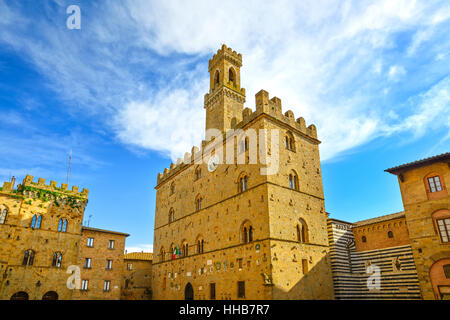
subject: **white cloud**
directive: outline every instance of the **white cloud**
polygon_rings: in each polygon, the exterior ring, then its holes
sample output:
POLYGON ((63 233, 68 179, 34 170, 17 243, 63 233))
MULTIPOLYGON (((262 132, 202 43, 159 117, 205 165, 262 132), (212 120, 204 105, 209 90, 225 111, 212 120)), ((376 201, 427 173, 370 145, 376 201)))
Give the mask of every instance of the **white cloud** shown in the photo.
MULTIPOLYGON (((448 57, 438 52, 446 52, 449 37, 435 39, 449 18, 447 2, 409 1, 301 1, 278 1, 261 5, 259 1, 192 1, 186 2, 130 0, 124 3, 112 2, 96 11, 78 33, 55 28, 61 19, 54 17, 44 22, 38 20, 40 41, 33 41, 37 35, 8 23, 16 13, 11 7, 7 11, 6 27, 0 36, 0 40, 28 57, 51 82, 55 91, 74 106, 71 112, 85 112, 96 116, 126 144, 159 151, 175 159, 200 143, 204 128, 203 96, 208 90, 207 61, 223 42, 243 54, 242 84, 247 90, 247 107, 254 107, 254 94, 262 88, 283 99, 283 110, 293 109, 296 117, 303 116, 308 123, 316 123, 321 141, 321 156, 323 160, 331 159, 374 139, 407 131, 422 132, 431 124, 423 115, 425 109, 419 104, 407 110, 401 106, 408 101, 419 103, 420 92, 429 90, 438 81, 439 76, 423 78, 430 64, 439 62, 443 73, 448 72, 448 57), (417 82, 425 79, 415 100, 404 79, 414 73, 418 80, 408 77, 412 87, 418 87, 417 82), (424 50, 432 48, 440 58, 432 61, 420 60, 424 50), (404 33, 414 35, 408 44, 401 46, 396 38, 404 33), (406 93, 402 100, 390 100, 392 96, 401 96, 404 87, 406 93), (412 123, 420 123, 421 129, 416 131, 412 123)), ((434 94, 442 96, 442 91, 430 90, 429 102, 434 94)), ((446 118, 449 110, 439 109, 446 118)))

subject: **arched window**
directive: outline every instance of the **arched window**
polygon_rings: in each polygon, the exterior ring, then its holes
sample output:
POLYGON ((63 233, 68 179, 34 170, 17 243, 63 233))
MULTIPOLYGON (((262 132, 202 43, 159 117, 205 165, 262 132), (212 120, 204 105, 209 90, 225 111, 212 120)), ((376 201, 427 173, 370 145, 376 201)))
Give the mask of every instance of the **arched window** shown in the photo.
POLYGON ((27 265, 33 265, 34 260, 34 256, 35 254, 33 250, 29 249, 25 251, 23 260, 22 265, 26 266, 27 265))
POLYGON ((58 227, 58 232, 67 232, 67 227, 68 223, 67 219, 60 218, 59 220, 58 227))
POLYGON ((437 192, 442 191, 442 187, 439 175, 434 175, 436 176, 428 177, 427 179, 429 187, 430 192, 437 192))
POLYGON ((297 241, 302 243, 306 243, 309 241, 308 236, 308 229, 306 223, 303 219, 299 219, 299 223, 297 225, 297 241))
POLYGON ((172 207, 169 211, 169 223, 172 223, 174 220, 174 210, 172 207))
POLYGON ((6 221, 7 216, 8 212, 7 208, 2 205, 1 207, 0 205, 0 224, 4 224, 6 221))
POLYGON ((164 260, 165 262, 165 251, 164 247, 161 247, 160 254, 162 263, 164 260))
POLYGON ((31 223, 31 228, 35 228, 36 226, 37 216, 35 215, 33 215, 31 223))
POLYGON ((60 268, 62 265, 62 257, 63 257, 62 253, 58 252, 55 252, 53 256, 52 262, 52 266, 55 267, 60 268))
POLYGON ((214 83, 215 85, 219 85, 220 83, 220 74, 219 70, 216 70, 214 78, 214 83))
POLYGON ((240 233, 240 239, 242 243, 248 243, 253 241, 254 237, 253 230, 254 232, 254 230, 250 222, 251 221, 246 220, 241 226, 240 233))
POLYGON ((243 174, 242 173, 239 179, 239 192, 243 192, 247 190, 248 188, 248 179, 247 175, 243 174))
POLYGON ((393 238, 394 236, 393 232, 392 231, 388 231, 388 238, 393 238))
POLYGON ((173 195, 175 192, 175 183, 173 182, 170 186, 170 195, 173 195))
POLYGON ((25 292, 21 291, 16 293, 12 296, 11 296, 10 300, 28 300, 29 298, 28 294, 25 292))
POLYGON ((40 229, 41 227, 42 217, 40 214, 37 219, 36 225, 36 229, 40 229))
POLYGON ((232 85, 235 85, 235 73, 233 68, 230 68, 229 71, 229 82, 234 84, 232 85))
POLYGON ((204 241, 203 237, 199 236, 198 236, 196 241, 197 245, 197 251, 198 255, 200 253, 204 253, 204 241))
POLYGON ((197 180, 201 178, 201 168, 199 167, 197 167, 195 171, 195 180, 197 180))
POLYGON ((295 153, 295 141, 293 136, 291 132, 287 132, 285 138, 285 146, 287 150, 294 151, 295 153))
POLYGON ((292 171, 289 175, 289 188, 294 190, 298 190, 298 176, 296 172, 292 170, 292 171))
POLYGON ((201 210, 202 208, 202 201, 203 201, 202 197, 198 195, 196 198, 195 202, 196 210, 197 211, 201 210))
POLYGON ((185 257, 189 255, 189 246, 187 242, 185 241, 183 241, 182 244, 182 256, 185 257))
POLYGON ((443 266, 444 274, 447 279, 450 279, 450 264, 447 264, 443 266))
POLYGON ((366 236, 362 236, 362 242, 365 243, 367 242, 366 236))

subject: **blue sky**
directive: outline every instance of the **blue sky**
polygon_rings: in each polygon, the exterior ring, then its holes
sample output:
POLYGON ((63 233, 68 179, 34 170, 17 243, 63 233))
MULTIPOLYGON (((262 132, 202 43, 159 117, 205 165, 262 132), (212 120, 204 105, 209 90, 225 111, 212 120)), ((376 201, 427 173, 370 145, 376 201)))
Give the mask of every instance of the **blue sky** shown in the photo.
POLYGON ((319 135, 326 208, 333 218, 354 221, 403 210, 396 178, 382 170, 396 165, 448 151, 450 144, 450 3, 446 1, 269 1, 263 6, 257 1, 64 1, 0 1, 0 179, 5 182, 12 174, 21 180, 27 174, 61 182, 65 182, 69 151, 73 151, 70 184, 88 188, 91 193, 85 217, 92 215, 90 225, 131 233, 127 241, 128 250, 150 250, 153 239, 156 176, 173 161, 201 142, 204 126, 203 96, 209 89, 208 60, 223 43, 243 54, 241 82, 247 93, 246 107, 254 108, 254 94, 262 88, 281 98, 284 111, 290 110, 317 126, 319 135), (68 30, 66 8, 73 4, 80 5, 81 30, 68 30))

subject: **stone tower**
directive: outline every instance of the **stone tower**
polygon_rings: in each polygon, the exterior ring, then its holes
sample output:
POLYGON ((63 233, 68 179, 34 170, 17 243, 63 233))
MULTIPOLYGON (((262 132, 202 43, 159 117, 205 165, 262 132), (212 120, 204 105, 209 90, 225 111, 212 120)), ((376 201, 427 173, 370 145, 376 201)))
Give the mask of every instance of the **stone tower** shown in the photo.
POLYGON ((240 122, 242 118, 243 105, 245 101, 245 89, 240 87, 240 68, 242 65, 242 56, 231 49, 223 45, 209 61, 210 85, 209 93, 205 94, 204 105, 206 112, 206 130, 211 129, 217 129, 223 132, 231 128, 232 121, 240 122))
POLYGON ((152 281, 153 298, 161 299, 333 299, 333 286, 328 255, 327 216, 325 211, 317 134, 314 124, 307 127, 303 118, 295 119, 292 110, 283 114, 281 101, 278 97, 269 98, 269 93, 263 90, 257 93, 255 99, 255 109, 243 108, 246 92, 241 88, 240 77, 241 55, 223 45, 208 65, 211 78, 210 91, 205 97, 206 129, 219 129, 223 134, 229 129, 244 133, 248 140, 238 140, 229 132, 223 135, 224 139, 217 138, 202 142, 201 148, 193 147, 192 151, 158 175, 156 200, 152 281), (217 150, 223 143, 227 161, 211 166, 209 150, 217 150), (261 160, 261 155, 280 155, 275 170, 269 174, 262 173, 269 165, 261 160), (259 161, 251 161, 254 149, 258 149, 259 161), (270 133, 270 142, 264 140, 265 132, 270 133), (236 160, 241 155, 245 161, 241 162, 236 160), (266 143, 266 149, 260 149, 266 143))

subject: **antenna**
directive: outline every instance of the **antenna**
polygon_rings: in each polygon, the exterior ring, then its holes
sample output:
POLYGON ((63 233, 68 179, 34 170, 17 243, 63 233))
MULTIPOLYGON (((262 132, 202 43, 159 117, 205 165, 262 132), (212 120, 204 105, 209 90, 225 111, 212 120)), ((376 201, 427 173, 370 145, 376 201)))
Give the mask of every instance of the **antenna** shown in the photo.
POLYGON ((89 215, 88 222, 87 223, 88 228, 89 226, 92 215, 89 215))
POLYGON ((69 178, 70 170, 71 160, 72 150, 70 150, 69 159, 68 169, 66 183, 68 186, 69 182, 69 178))

